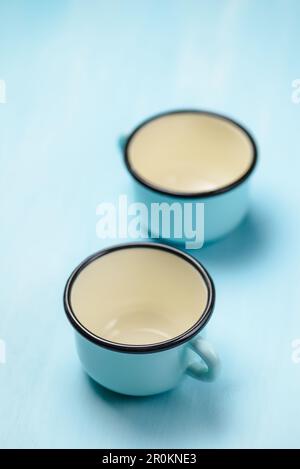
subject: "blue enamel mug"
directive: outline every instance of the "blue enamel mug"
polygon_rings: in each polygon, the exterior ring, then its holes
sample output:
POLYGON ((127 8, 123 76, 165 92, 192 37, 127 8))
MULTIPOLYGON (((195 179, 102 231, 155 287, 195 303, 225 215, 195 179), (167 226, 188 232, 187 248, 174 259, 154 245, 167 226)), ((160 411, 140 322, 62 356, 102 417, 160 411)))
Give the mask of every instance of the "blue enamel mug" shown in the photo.
POLYGON ((204 243, 213 241, 226 235, 238 225, 247 213, 249 202, 249 179, 256 165, 257 159, 257 148, 254 140, 248 131, 238 123, 224 116, 210 112, 193 110, 181 110, 159 114, 143 122, 127 137, 121 137, 120 142, 126 166, 134 181, 135 197, 138 202, 143 202, 149 208, 159 205, 169 211, 167 223, 160 223, 157 219, 153 225, 144 227, 146 232, 153 238, 160 238, 180 244, 185 243, 186 248, 200 248, 204 243), (180 229, 183 217, 187 226, 180 229))
POLYGON ((74 328, 78 355, 83 367, 90 377, 103 386, 113 391, 129 395, 140 396, 150 395, 167 391, 177 386, 184 376, 189 375, 201 381, 213 381, 219 369, 219 360, 211 345, 199 335, 213 312, 215 297, 214 285, 208 273, 197 260, 177 249, 160 244, 150 243, 130 243, 116 246, 100 251, 84 260, 73 272, 67 282, 64 294, 64 305, 67 316, 74 328))

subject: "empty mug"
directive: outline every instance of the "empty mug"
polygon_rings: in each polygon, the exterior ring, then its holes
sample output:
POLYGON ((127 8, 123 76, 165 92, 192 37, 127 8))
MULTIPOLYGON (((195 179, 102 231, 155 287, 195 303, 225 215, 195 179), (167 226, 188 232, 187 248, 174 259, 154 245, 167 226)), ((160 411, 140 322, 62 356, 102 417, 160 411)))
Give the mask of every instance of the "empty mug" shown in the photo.
POLYGON ((203 381, 210 381, 214 379, 219 367, 219 360, 211 345, 198 335, 212 315, 215 299, 215 292, 213 282, 204 267, 195 259, 177 249, 160 244, 148 243, 130 243, 116 246, 100 251, 86 259, 76 268, 67 281, 64 294, 64 305, 67 316, 74 328, 78 354, 84 369, 93 379, 106 388, 124 394, 140 396, 160 393, 174 388, 186 374, 203 381))
MULTIPOLYGON (((197 210, 187 210, 190 226, 196 226, 199 243, 195 243, 195 247, 201 247, 203 243, 213 241, 226 235, 238 225, 247 213, 249 197, 249 178, 253 171, 257 161, 257 147, 250 133, 238 123, 224 116, 210 112, 193 110, 178 110, 157 115, 143 122, 127 137, 121 137, 120 142, 127 169, 135 181, 136 200, 145 203, 149 209, 154 204, 169 204, 171 208, 170 212, 174 211, 174 217, 169 216, 169 224, 165 233, 162 224, 158 223, 155 229, 151 228, 151 237, 161 238, 193 248, 191 241, 183 231, 176 235, 176 222, 179 216, 175 209, 181 210, 181 217, 185 212, 185 206, 203 204, 205 215, 197 220, 197 210)), ((149 232, 150 227, 144 227, 149 232)))

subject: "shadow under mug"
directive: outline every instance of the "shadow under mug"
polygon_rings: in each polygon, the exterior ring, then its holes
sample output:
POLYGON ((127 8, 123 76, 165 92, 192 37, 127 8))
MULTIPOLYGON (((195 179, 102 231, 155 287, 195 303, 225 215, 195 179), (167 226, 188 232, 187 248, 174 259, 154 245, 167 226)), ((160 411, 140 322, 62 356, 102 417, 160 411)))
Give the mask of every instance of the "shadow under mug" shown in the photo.
POLYGON ((208 273, 198 261, 177 249, 162 244, 146 243, 130 243, 116 246, 100 251, 84 260, 73 272, 67 282, 64 294, 64 305, 67 316, 74 328, 78 354, 84 369, 98 383, 111 390, 129 395, 142 396, 160 393, 174 388, 186 374, 203 381, 212 381, 216 376, 219 366, 219 360, 211 345, 199 335, 212 314, 215 298, 214 285, 208 273))
MULTIPOLYGON (((180 204, 181 212, 186 217, 184 208, 185 204, 192 204, 193 210, 188 212, 191 219, 187 221, 192 226, 197 226, 197 218, 196 204, 204 204, 204 219, 200 220, 203 226, 200 247, 204 243, 215 240, 226 235, 238 225, 248 211, 249 180, 257 161, 257 148, 254 140, 248 131, 238 123, 222 115, 206 111, 190 110, 177 110, 156 115, 143 122, 127 137, 121 137, 119 142, 126 166, 135 183, 136 200, 145 204, 150 212, 151 204, 168 204, 174 208, 180 204)), ((175 235, 176 230, 174 218, 179 216, 174 213, 174 217, 169 218, 168 236, 165 234, 162 225, 158 222, 156 228, 151 230, 152 237, 165 239, 180 244, 190 242, 184 233, 175 235)), ((146 226, 146 231, 151 231, 146 226)))

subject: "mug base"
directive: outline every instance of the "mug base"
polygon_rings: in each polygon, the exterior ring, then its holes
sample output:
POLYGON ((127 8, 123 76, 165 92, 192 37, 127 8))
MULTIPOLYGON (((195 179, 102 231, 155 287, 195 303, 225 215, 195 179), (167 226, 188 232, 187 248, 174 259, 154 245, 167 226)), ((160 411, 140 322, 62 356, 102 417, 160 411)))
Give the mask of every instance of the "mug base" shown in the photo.
POLYGON ((166 389, 159 390, 153 391, 138 392, 115 389, 111 387, 107 386, 103 384, 95 378, 90 375, 85 369, 84 372, 87 377, 91 382, 95 386, 99 388, 99 390, 105 390, 120 396, 124 396, 138 398, 149 397, 157 395, 161 395, 169 392, 173 390, 175 388, 173 387, 166 389))

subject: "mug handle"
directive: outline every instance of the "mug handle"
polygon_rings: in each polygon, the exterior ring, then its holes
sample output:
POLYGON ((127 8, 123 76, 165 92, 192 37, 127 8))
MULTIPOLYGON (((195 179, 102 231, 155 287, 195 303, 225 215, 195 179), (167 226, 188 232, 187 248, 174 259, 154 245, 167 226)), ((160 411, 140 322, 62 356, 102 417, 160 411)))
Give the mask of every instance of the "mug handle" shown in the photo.
POLYGON ((125 135, 121 135, 118 139, 118 146, 121 152, 123 153, 125 149, 127 141, 127 136, 125 135))
POLYGON ((201 361, 192 363, 187 367, 186 372, 187 374, 196 379, 209 382, 213 381, 217 376, 219 372, 220 368, 220 361, 216 353, 210 343, 206 340, 200 337, 199 337, 190 342, 189 346, 201 359, 201 361))

